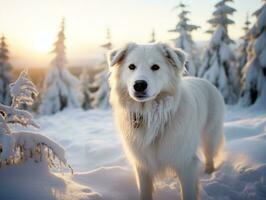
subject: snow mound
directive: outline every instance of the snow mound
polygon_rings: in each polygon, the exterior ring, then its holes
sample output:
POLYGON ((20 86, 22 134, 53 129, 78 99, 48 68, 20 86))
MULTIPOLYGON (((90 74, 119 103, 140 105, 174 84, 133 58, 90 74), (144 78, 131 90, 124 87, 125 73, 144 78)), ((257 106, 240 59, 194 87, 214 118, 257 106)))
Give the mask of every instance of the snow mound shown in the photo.
POLYGON ((95 200, 102 199, 98 193, 93 192, 90 188, 73 182, 68 177, 61 174, 56 175, 49 172, 49 168, 45 165, 41 164, 37 164, 33 162, 27 162, 20 165, 15 165, 10 167, 2 168, 1 167, 0 174, 1 179, 0 184, 0 199, 21 200, 37 199, 44 200, 53 200, 57 199, 72 200, 95 200))

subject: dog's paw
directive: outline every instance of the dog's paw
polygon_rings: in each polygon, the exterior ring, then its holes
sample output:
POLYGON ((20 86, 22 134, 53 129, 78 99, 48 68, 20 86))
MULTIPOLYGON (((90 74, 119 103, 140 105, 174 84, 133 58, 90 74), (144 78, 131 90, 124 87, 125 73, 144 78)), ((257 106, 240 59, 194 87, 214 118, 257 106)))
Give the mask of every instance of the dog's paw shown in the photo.
POLYGON ((205 172, 206 174, 210 174, 214 172, 216 170, 213 164, 207 164, 205 167, 205 172))

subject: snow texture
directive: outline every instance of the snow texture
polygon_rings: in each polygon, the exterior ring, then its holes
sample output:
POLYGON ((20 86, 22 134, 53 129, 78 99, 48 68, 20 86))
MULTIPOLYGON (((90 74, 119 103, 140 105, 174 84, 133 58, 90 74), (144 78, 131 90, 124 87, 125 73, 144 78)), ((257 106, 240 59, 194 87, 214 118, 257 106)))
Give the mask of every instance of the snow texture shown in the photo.
POLYGON ((257 17, 257 21, 248 33, 250 40, 249 44, 247 48, 248 54, 248 59, 247 63, 243 69, 242 74, 243 72, 243 80, 244 84, 242 88, 240 104, 244 106, 249 106, 256 103, 257 101, 261 101, 261 99, 266 99, 264 90, 266 86, 266 31, 266 2, 263 2, 264 5, 253 14, 257 17))
POLYGON ((52 66, 48 72, 45 78, 42 98, 42 102, 39 109, 40 114, 47 114, 45 115, 53 114, 62 110, 65 108, 75 108, 80 107, 81 94, 80 91, 80 81, 74 76, 70 73, 66 67, 66 61, 64 41, 65 40, 64 31, 64 20, 62 23, 60 32, 58 34, 58 40, 54 43, 55 47, 53 52, 55 53, 55 57, 52 62, 52 66))

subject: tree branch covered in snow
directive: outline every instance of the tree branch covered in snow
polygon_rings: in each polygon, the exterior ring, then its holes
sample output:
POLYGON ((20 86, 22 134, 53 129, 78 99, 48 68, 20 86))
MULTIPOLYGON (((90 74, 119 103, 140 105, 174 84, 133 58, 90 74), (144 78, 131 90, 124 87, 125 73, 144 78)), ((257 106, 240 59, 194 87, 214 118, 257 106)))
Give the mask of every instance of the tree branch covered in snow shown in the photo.
POLYGON ((15 82, 10 84, 10 91, 12 99, 12 103, 11 107, 15 108, 19 106, 19 104, 23 104, 22 103, 29 105, 32 105, 34 101, 34 98, 36 98, 38 94, 38 92, 35 86, 27 77, 27 73, 26 71, 22 71, 19 77, 15 82))
POLYGON ((35 162, 42 162, 50 166, 56 166, 56 163, 61 163, 67 166, 64 149, 59 145, 50 139, 40 134, 31 132, 21 131, 14 132, 8 124, 18 124, 26 127, 31 126, 38 128, 40 128, 34 120, 32 115, 28 112, 24 110, 19 109, 20 104, 32 105, 34 101, 34 98, 39 94, 35 86, 27 77, 27 72, 23 71, 15 82, 10 85, 11 94, 12 98, 12 106, 7 106, 0 103, 0 167, 3 165, 8 165, 17 164, 28 161, 30 159, 34 159, 35 162))

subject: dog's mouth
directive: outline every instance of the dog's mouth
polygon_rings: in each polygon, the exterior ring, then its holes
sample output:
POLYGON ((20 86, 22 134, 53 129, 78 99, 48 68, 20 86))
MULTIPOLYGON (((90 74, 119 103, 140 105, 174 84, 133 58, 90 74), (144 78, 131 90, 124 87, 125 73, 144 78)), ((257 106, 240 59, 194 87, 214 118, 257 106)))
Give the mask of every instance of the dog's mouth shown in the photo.
POLYGON ((137 101, 140 102, 145 102, 151 100, 155 98, 154 96, 150 96, 146 94, 148 93, 143 92, 145 93, 141 92, 135 92, 133 97, 132 98, 137 101))
POLYGON ((148 95, 144 92, 135 92, 134 95, 135 97, 140 99, 148 97, 146 96, 148 95))

